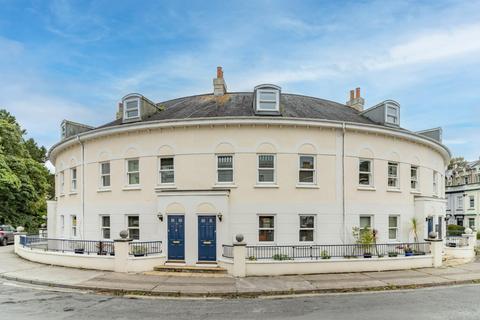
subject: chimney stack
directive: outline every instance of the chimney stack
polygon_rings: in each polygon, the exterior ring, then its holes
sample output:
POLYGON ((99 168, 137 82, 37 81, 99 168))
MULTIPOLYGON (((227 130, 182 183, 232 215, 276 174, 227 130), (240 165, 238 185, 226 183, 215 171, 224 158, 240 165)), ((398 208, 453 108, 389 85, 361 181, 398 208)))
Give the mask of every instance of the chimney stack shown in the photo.
POLYGON ((214 96, 223 96, 227 91, 227 87, 225 81, 223 77, 223 71, 221 66, 218 66, 217 69, 217 76, 214 80, 213 78, 214 94, 214 96))
POLYGON ((364 107, 365 100, 361 97, 360 92, 360 88, 358 87, 354 90, 350 90, 350 100, 346 102, 346 105, 360 112, 362 112, 364 107))

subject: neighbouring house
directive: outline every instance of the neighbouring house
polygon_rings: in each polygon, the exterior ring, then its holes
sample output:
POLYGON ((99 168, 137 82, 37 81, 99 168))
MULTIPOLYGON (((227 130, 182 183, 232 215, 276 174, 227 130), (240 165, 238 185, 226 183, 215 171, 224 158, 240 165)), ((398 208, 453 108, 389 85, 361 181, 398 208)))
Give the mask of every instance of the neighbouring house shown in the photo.
POLYGON ((416 217, 420 229, 418 237, 421 242, 430 231, 437 231, 440 238, 445 234, 445 208, 444 174, 451 152, 441 143, 441 128, 414 133, 401 127, 400 104, 392 100, 383 101, 365 110, 359 88, 350 92, 350 98, 345 104, 303 95, 283 93, 279 86, 271 84, 258 85, 250 92, 228 92, 222 70, 218 67, 212 93, 185 97, 156 103, 137 93, 125 95, 119 104, 115 120, 96 128, 68 121, 62 123, 61 140, 49 150, 49 158, 56 169, 56 200, 48 204, 48 237, 91 240, 118 238, 119 232, 125 229, 134 241, 162 240, 167 260, 194 264, 199 261, 217 261, 221 255, 223 245, 233 244, 236 234, 242 234, 248 245, 300 245, 353 243, 352 227, 368 227, 378 230, 378 243, 396 243, 412 241, 411 219, 416 217))
POLYGON ((477 232, 480 223, 479 219, 480 209, 478 202, 480 198, 480 159, 472 162, 467 162, 460 167, 454 167, 446 171, 446 191, 447 205, 446 216, 448 224, 454 224, 466 227, 470 227, 477 232))

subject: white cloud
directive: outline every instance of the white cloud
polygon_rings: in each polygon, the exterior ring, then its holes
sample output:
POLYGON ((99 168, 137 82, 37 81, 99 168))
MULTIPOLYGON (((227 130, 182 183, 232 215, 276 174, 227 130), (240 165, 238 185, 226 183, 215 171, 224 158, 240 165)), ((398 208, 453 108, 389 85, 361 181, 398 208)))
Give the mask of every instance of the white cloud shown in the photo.
POLYGON ((434 63, 439 60, 454 58, 460 55, 474 53, 480 51, 480 24, 472 24, 434 31, 432 30, 425 31, 409 40, 403 43, 395 45, 389 49, 387 55, 376 57, 365 63, 366 68, 374 70, 390 68, 421 63, 434 63))

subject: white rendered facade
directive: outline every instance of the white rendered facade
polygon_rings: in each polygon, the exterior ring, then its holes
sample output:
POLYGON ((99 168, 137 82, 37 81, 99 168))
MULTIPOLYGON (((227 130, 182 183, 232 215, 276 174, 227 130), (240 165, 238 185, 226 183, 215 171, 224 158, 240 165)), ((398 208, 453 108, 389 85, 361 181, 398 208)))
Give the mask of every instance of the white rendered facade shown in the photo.
POLYGON ((430 216, 435 222, 442 221, 445 213, 443 174, 448 158, 448 152, 443 146, 428 139, 399 130, 376 126, 332 122, 269 118, 259 119, 202 119, 174 122, 136 123, 91 131, 60 143, 51 152, 50 157, 56 168, 58 180, 63 174, 65 181, 62 194, 58 184, 56 208, 52 205, 48 215, 49 237, 89 239, 102 239, 102 216, 110 216, 110 238, 117 238, 119 231, 129 228, 129 216, 138 216, 139 240, 167 240, 167 222, 170 215, 182 214, 185 218, 185 262, 192 264, 198 261, 197 215, 215 215, 217 231, 217 257, 221 257, 221 244, 232 244, 236 234, 244 234, 247 244, 331 244, 352 243, 351 229, 360 225, 360 217, 370 217, 371 227, 379 231, 379 242, 411 241, 410 218, 417 217, 425 231, 420 236, 421 240, 427 235, 425 219, 430 216), (274 181, 270 183, 258 182, 258 155, 275 155, 274 181), (217 183, 217 155, 233 155, 233 183, 217 183), (315 163, 314 183, 298 182, 300 155, 312 155, 315 163), (174 157, 174 183, 160 184, 159 160, 166 157, 174 157), (273 241, 261 241, 260 236, 260 216, 273 216, 273 241), (359 185, 359 159, 371 160, 371 186, 359 185), (313 240, 300 237, 300 219, 302 215, 314 216, 313 240), (128 184, 128 159, 138 160, 139 184, 128 184), (398 187, 388 187, 388 163, 398 164, 398 187), (110 186, 102 186, 101 163, 110 164, 110 186), (418 188, 412 191, 410 171, 412 165, 418 169, 418 188), (397 218, 397 238, 390 240, 389 233, 391 217, 397 218), (76 168, 76 192, 70 189, 72 168, 76 168), (434 175, 439 180, 433 184, 434 175))

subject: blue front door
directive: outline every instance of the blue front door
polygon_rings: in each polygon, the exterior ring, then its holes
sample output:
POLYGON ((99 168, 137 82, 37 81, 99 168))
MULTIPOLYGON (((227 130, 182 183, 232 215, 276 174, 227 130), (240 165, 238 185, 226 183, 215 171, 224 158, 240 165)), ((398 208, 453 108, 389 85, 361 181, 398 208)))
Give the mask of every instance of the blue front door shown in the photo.
POLYGON ((216 261, 216 216, 198 216, 198 261, 216 261))
POLYGON ((168 215, 168 260, 185 260, 184 239, 185 239, 184 234, 184 215, 168 215))

